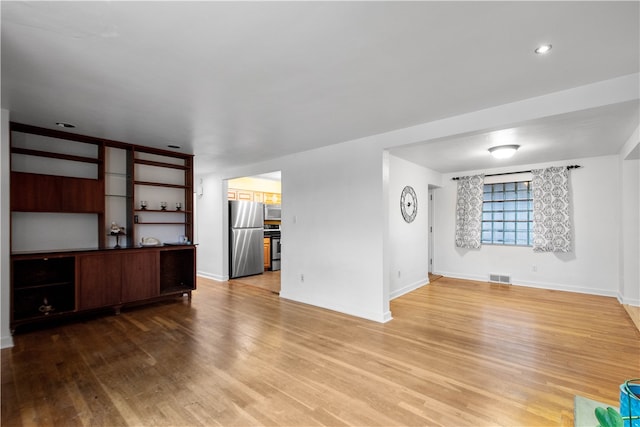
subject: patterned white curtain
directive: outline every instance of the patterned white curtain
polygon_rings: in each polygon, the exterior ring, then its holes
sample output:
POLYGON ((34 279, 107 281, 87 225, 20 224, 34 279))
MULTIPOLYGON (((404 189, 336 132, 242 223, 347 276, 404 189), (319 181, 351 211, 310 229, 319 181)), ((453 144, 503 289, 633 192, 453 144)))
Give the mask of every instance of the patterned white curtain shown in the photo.
POLYGON ((479 248, 481 245, 481 236, 483 195, 484 175, 460 177, 457 186, 456 221, 456 227, 455 238, 456 246, 462 248, 479 248))
POLYGON ((568 169, 564 167, 551 167, 544 169, 532 170, 533 210, 533 251, 538 252, 571 252, 571 224, 569 212, 568 169))

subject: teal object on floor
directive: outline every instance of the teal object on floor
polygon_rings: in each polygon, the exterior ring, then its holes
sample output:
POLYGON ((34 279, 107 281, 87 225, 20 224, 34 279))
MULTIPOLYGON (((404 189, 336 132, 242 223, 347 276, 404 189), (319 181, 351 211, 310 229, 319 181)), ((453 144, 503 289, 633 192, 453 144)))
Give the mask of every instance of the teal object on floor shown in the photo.
POLYGON ((640 427, 640 384, 637 383, 640 379, 634 379, 626 381, 620 385, 620 413, 623 418, 624 423, 624 427, 640 427))

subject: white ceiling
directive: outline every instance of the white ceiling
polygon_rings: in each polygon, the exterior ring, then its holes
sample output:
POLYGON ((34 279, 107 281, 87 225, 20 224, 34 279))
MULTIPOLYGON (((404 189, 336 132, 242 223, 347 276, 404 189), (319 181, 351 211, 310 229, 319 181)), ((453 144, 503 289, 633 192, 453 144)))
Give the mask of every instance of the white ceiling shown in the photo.
MULTIPOLYGON (((128 2, 30 2, 2 1, 2 108, 10 110, 11 120, 51 128, 60 120, 78 125, 73 132, 163 148, 173 143, 196 155, 196 170, 202 173, 217 167, 249 163, 440 119, 638 72, 640 60, 640 2, 128 2), (546 56, 533 55, 533 49, 542 42, 553 42, 553 50, 546 56)), ((638 124, 638 102, 515 125, 513 132, 541 146, 523 149, 519 159, 545 161, 548 156, 568 158, 615 153, 638 124)), ((485 156, 492 135, 485 133, 396 151, 444 172, 484 167, 476 156, 485 156), (429 163, 435 152, 442 167, 429 163)))

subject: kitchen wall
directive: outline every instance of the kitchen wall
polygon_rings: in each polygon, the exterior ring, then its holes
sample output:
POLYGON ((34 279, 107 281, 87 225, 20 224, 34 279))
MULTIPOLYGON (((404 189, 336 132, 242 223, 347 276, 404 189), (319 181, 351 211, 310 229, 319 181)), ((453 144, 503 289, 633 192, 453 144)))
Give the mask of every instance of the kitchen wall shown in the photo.
POLYGON ((281 181, 251 177, 242 177, 228 180, 228 187, 231 188, 246 190, 281 194, 281 181))
POLYGON ((434 272, 450 277, 487 281, 489 273, 510 274, 512 283, 518 285, 612 296, 618 295, 619 272, 618 264, 619 256, 618 209, 620 198, 620 184, 618 170, 618 155, 609 156, 571 160, 546 164, 524 165, 516 170, 526 170, 543 167, 576 164, 584 167, 570 171, 570 199, 572 203, 572 217, 574 226, 574 250, 570 253, 534 253, 532 247, 514 247, 495 245, 484 245, 479 249, 463 249, 455 247, 454 240, 455 225, 456 181, 450 180, 453 175, 470 175, 482 172, 489 174, 495 171, 467 171, 443 176, 443 187, 434 191, 435 206, 434 221, 435 230, 434 235, 437 254, 434 264, 434 272))

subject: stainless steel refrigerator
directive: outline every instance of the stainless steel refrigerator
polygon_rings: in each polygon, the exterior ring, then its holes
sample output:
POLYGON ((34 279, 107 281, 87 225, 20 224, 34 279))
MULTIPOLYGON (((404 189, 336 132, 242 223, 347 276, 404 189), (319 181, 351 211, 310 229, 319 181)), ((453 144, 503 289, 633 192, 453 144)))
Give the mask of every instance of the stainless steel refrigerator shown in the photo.
POLYGON ((264 238, 263 204, 254 202, 242 201, 229 201, 229 217, 230 231, 229 235, 230 243, 230 277, 233 278, 241 277, 263 273, 264 269, 264 238))

